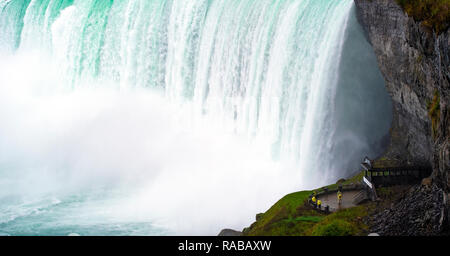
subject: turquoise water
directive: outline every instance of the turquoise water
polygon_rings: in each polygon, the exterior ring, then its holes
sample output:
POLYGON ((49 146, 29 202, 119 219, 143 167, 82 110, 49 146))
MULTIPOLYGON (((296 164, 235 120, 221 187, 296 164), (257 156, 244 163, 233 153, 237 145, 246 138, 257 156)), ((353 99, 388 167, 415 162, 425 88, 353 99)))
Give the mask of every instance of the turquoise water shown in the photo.
POLYGON ((156 235, 174 235, 163 228, 153 225, 151 221, 142 221, 118 220, 108 215, 108 200, 112 200, 112 191, 103 188, 100 192, 96 191, 88 190, 83 193, 61 196, 48 195, 37 198, 31 198, 15 195, 3 196, 0 201, 2 212, 0 216, 0 235, 31 236, 41 235, 52 236, 82 235, 85 236, 100 235, 117 236, 126 236, 135 235, 139 236, 156 235), (85 211, 86 207, 90 210, 85 211))
POLYGON ((143 235, 198 234, 216 235, 223 227, 241 229, 253 221, 255 213, 264 211, 284 194, 327 184, 355 171, 365 154, 373 157, 382 152, 384 146, 378 146, 390 127, 390 103, 373 53, 356 21, 352 0, 116 0, 0 0, 0 185, 0 234, 19 235, 143 235))

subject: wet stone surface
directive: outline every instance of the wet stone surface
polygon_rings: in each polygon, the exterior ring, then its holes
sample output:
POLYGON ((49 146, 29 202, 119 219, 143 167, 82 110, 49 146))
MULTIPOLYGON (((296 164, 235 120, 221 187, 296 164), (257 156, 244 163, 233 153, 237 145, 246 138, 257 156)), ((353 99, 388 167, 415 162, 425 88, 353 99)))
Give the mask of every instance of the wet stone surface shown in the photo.
POLYGON ((443 235, 448 234, 448 221, 446 216, 448 207, 444 201, 444 194, 442 190, 435 185, 427 186, 422 185, 413 187, 401 198, 392 204, 391 207, 377 214, 373 215, 370 219, 372 223, 370 233, 377 233, 384 236, 412 236, 435 235, 443 235))

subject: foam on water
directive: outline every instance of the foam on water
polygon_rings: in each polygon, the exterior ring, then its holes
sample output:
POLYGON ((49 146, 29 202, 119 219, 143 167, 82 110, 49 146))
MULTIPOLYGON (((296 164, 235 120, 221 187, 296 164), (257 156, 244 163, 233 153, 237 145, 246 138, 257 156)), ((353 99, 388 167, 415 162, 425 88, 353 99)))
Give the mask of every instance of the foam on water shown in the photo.
MULTIPOLYGON (((307 0, 203 0, 183 1, 161 0, 106 1, 84 0, 12 0, 0 2, 0 123, 0 231, 12 234, 110 234, 115 235, 206 234, 215 235, 224 227, 240 229, 252 222, 256 213, 264 211, 284 194, 326 184, 343 175, 352 172, 360 157, 380 153, 367 145, 378 140, 387 132, 390 120, 386 118, 374 132, 364 128, 365 118, 384 116, 384 111, 364 117, 372 105, 365 105, 361 115, 346 114, 341 99, 355 91, 362 94, 360 101, 383 84, 374 82, 370 87, 357 86, 368 76, 361 75, 361 81, 342 76, 346 66, 356 62, 345 55, 351 28, 357 26, 352 9, 353 1, 307 0), (363 129, 347 127, 341 121, 357 118, 363 129), (342 149, 343 142, 352 152, 342 164, 335 163, 349 149, 342 149)), ((369 74, 377 65, 368 65, 368 70, 360 70, 358 74, 369 74)), ((362 36, 356 45, 368 52, 362 36)), ((363 59, 375 64, 373 54, 363 59)))

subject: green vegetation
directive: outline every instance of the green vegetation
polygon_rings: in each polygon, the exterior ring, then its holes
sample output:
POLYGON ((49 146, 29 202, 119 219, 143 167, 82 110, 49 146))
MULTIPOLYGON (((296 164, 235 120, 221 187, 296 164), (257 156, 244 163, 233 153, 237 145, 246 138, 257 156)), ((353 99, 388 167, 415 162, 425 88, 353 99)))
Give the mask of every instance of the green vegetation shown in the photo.
POLYGON ((353 234, 354 232, 353 226, 351 224, 347 222, 342 220, 337 219, 323 225, 316 225, 313 230, 312 233, 313 236, 349 236, 353 234))
POLYGON ((437 135, 437 133, 440 121, 440 96, 438 91, 435 91, 434 96, 432 101, 428 103, 428 106, 429 114, 432 124, 432 133, 434 139, 437 135))
POLYGON ((417 21, 422 22, 423 25, 432 29, 438 34, 447 30, 450 24, 450 0, 396 0, 399 5, 403 8, 408 15, 412 17, 417 21))
POLYGON ((294 220, 297 221, 303 221, 316 222, 316 223, 321 221, 324 218, 321 216, 300 216, 302 217, 298 217, 294 220))
POLYGON ((305 231, 312 227, 316 223, 320 221, 325 216, 309 208, 306 204, 308 197, 311 193, 311 191, 302 191, 286 195, 286 196, 281 199, 266 212, 263 214, 258 214, 258 220, 247 229, 243 230, 245 235, 260 235, 264 236, 273 235, 306 235, 305 231))
MULTIPOLYGON (((307 200, 312 191, 301 191, 295 193, 289 194, 282 198, 265 213, 257 215, 257 221, 252 224, 249 228, 244 229, 244 235, 251 236, 307 236, 352 235, 363 235, 367 234, 367 226, 362 222, 363 217, 368 215, 369 210, 372 206, 371 203, 338 211, 327 215, 319 212, 313 209, 307 204, 307 200)), ((347 180, 340 180, 339 184, 345 185, 360 182, 365 172, 361 172, 347 180)), ((339 183, 327 186, 330 190, 337 187, 339 183)))
POLYGON ((367 216, 371 205, 363 205, 359 206, 341 210, 331 214, 327 216, 320 222, 315 225, 310 231, 310 235, 317 236, 347 236, 366 235, 368 228, 363 221, 363 217, 367 216))

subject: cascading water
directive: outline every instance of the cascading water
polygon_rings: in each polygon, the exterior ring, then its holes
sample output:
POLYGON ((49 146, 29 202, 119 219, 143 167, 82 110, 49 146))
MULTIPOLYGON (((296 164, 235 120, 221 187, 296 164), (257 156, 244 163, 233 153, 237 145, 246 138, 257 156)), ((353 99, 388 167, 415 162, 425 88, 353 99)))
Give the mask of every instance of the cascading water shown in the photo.
POLYGON ((255 213, 263 211, 284 194, 297 190, 317 187, 356 170, 361 156, 379 154, 382 149, 371 147, 389 130, 390 106, 374 57, 354 17, 352 0, 124 0, 120 1, 74 0, 0 0, 0 121, 0 234, 43 234, 64 235, 74 232, 83 234, 214 234, 224 227, 240 229, 251 222, 255 213), (356 64, 366 67, 349 74, 349 68, 356 64), (345 103, 349 101, 365 105, 356 107, 345 103), (351 49, 362 54, 351 56, 351 49), (380 100, 368 103, 367 98, 380 100))

